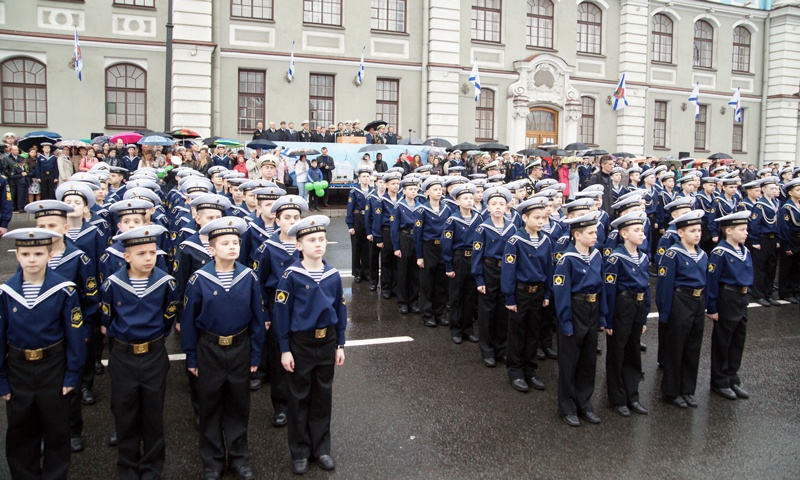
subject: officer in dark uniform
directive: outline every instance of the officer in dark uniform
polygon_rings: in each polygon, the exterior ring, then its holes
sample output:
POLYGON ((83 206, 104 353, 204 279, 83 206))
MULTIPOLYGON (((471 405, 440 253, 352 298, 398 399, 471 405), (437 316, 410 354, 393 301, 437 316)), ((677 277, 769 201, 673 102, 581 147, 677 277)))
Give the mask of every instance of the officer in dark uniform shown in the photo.
MULTIPOLYGON (((359 184, 351 190, 348 197, 347 212, 345 220, 351 237, 352 271, 355 283, 359 283, 365 278, 369 276, 369 244, 367 238, 367 231, 364 219, 367 200, 372 192, 369 186, 370 176, 372 172, 371 168, 361 166, 356 172, 359 184)), ((374 279, 369 279, 371 283, 374 279)))
POLYGON ((13 217, 14 208, 12 199, 10 186, 4 176, 0 176, 0 237, 6 233, 9 224, 13 217))
POLYGON ((780 241, 779 258, 780 265, 779 272, 779 297, 793 303, 797 303, 800 295, 800 178, 795 178, 784 185, 783 189, 787 195, 787 199, 781 207, 778 220, 780 241))
POLYGON ((413 237, 415 247, 417 264, 420 268, 420 307, 425 325, 434 328, 437 324, 448 327, 449 322, 445 317, 447 297, 445 268, 442 256, 441 240, 446 221, 450 215, 450 208, 442 202, 443 177, 431 174, 422 184, 422 189, 428 199, 416 210, 413 237))
POLYGON ((399 186, 401 179, 401 173, 387 171, 383 178, 387 190, 380 198, 373 212, 373 218, 371 230, 376 247, 381 250, 380 257, 381 264, 380 275, 380 290, 382 298, 389 299, 397 286, 397 259, 394 254, 395 247, 393 243, 390 231, 391 219, 396 213, 397 206, 402 197, 399 193, 399 186))
POLYGON ((21 269, 0 287, 0 397, 6 401, 8 426, 5 440, 7 461, 12 478, 67 478, 70 459, 70 402, 68 394, 79 386, 81 372, 86 356, 86 332, 75 285, 47 267, 53 239, 59 237, 57 233, 37 228, 23 228, 7 233, 5 237, 16 241, 16 257, 21 269))
POLYGON ((55 191, 59 176, 59 172, 56 157, 50 153, 51 151, 52 143, 45 142, 40 145, 42 149, 42 153, 37 158, 34 174, 34 178, 39 179, 41 183, 41 199, 55 199, 55 191))

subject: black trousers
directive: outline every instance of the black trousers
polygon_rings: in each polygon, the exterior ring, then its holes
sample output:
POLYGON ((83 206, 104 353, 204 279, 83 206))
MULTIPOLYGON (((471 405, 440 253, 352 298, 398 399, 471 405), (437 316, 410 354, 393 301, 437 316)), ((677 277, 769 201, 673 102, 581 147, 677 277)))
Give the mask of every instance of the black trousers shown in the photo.
POLYGON ((420 270, 416 262, 417 259, 412 235, 407 233, 401 233, 399 249, 401 252, 401 258, 397 259, 397 301, 399 306, 404 305, 409 306, 418 304, 420 270))
POLYGON ((273 415, 288 413, 288 401, 289 395, 288 374, 283 367, 280 360, 281 354, 278 336, 274 327, 271 327, 267 332, 267 351, 269 371, 270 391, 271 402, 273 407, 273 415))
POLYGON ((99 349, 102 353, 104 337, 100 331, 100 325, 101 321, 99 313, 92 317, 90 326, 91 332, 90 337, 87 342, 87 356, 81 380, 81 388, 93 388, 96 374, 95 369, 96 351, 99 349))
POLYGON ((207 334, 201 334, 197 346, 198 381, 197 386, 200 411, 199 440, 199 450, 204 469, 220 472, 225 468, 226 456, 232 469, 249 463, 250 455, 247 439, 247 434, 250 406, 249 377, 250 357, 250 338, 248 334, 241 334, 235 338, 239 343, 228 346, 220 346, 216 340, 207 334))
POLYGON ((698 371, 704 324, 705 307, 706 303, 704 293, 699 297, 694 297, 684 292, 676 291, 673 294, 673 301, 668 322, 665 326, 665 349, 663 357, 662 394, 668 397, 675 397, 679 395, 694 395, 698 371))
POLYGON ((41 200, 56 199, 55 192, 57 185, 55 181, 57 178, 54 171, 49 174, 42 173, 40 178, 41 182, 41 200))
POLYGON ((422 312, 423 318, 428 318, 443 319, 446 313, 447 291, 447 278, 445 274, 445 267, 442 258, 442 251, 441 244, 436 241, 423 242, 423 250, 424 268, 420 269, 420 293, 419 298, 420 308, 422 312))
POLYGON ((778 243, 777 235, 771 233, 772 237, 765 235, 760 238, 760 249, 751 249, 753 260, 754 272, 753 294, 756 299, 762 299, 771 296, 773 288, 777 266, 778 254, 777 241, 778 243))
POLYGON ((504 298, 501 291, 501 268, 498 260, 488 258, 483 260, 484 279, 486 294, 478 294, 478 331, 480 352, 483 358, 503 359, 506 355, 508 328, 508 315, 504 303, 504 298))
POLYGON ((165 457, 164 422, 164 406, 167 374, 170 367, 167 352, 163 342, 156 342, 147 353, 136 355, 130 352, 126 345, 118 344, 110 349, 109 368, 111 379, 111 405, 118 437, 118 450, 117 471, 120 479, 154 479, 161 478, 165 457))
POLYGON ((380 254, 381 250, 376 245, 374 241, 369 242, 369 279, 370 285, 374 285, 377 286, 379 282, 380 254))
POLYGON ((797 296, 800 292, 800 251, 791 255, 787 255, 784 250, 785 246, 782 245, 779 253, 780 267, 778 272, 779 284, 779 297, 784 298, 791 296, 797 296))
MULTIPOLYGON (((250 375, 251 380, 255 380, 257 379, 265 382, 269 380, 271 372, 269 350, 269 340, 268 336, 269 330, 265 336, 262 347, 261 364, 256 372, 251 372, 250 375)), ((271 319, 273 314, 274 299, 276 289, 267 287, 264 299, 266 302, 267 308, 271 319)), ((283 367, 278 362, 281 369, 283 367)))
POLYGON ((572 312, 573 334, 567 337, 559 327, 558 340, 559 355, 558 360, 558 409, 560 415, 576 415, 594 411, 591 399, 594 390, 597 358, 596 350, 598 338, 599 318, 599 302, 589 303, 582 300, 572 300, 572 312))
POLYGON ((27 183, 25 179, 19 180, 9 180, 9 185, 12 195, 12 203, 14 211, 22 211, 27 203, 28 202, 27 183))
POLYGON ((543 308, 542 303, 544 299, 544 287, 542 283, 535 293, 530 293, 527 285, 518 283, 515 294, 517 312, 508 311, 507 360, 506 366, 508 375, 511 381, 519 379, 528 379, 536 376, 538 364, 536 358, 536 351, 538 347, 539 334, 543 308))
POLYGON ((398 260, 394 253, 395 248, 392 241, 389 228, 383 228, 382 233, 383 243, 384 247, 380 251, 381 268, 380 269, 380 286, 381 292, 389 291, 397 295, 397 289, 398 260))
POLYGON ((467 257, 463 251, 454 251, 453 262, 453 270, 456 278, 449 279, 450 319, 451 336, 468 336, 473 335, 473 318, 478 300, 475 280, 471 272, 471 256, 467 257))
POLYGON ((537 348, 545 349, 548 348, 552 348, 553 331, 556 326, 556 314, 555 305, 552 300, 549 305, 543 308, 542 313, 541 320, 539 324, 538 339, 538 344, 537 348))
POLYGON ((10 353, 7 359, 7 373, 12 397, 6 404, 7 416, 6 455, 12 479, 67 479, 70 460, 69 397, 62 395, 63 382, 67 364, 63 343, 61 347, 53 347, 52 355, 36 361, 26 361, 10 353))
POLYGON ((629 296, 629 292, 618 292, 615 302, 612 335, 606 335, 607 352, 606 357, 606 368, 608 399, 613 406, 625 406, 631 403, 639 401, 639 395, 638 388, 641 377, 641 357, 640 342, 642 330, 647 314, 644 300, 639 301, 629 296))
POLYGON ((352 272, 354 277, 359 277, 366 278, 369 271, 369 243, 367 239, 367 232, 365 226, 365 218, 363 213, 353 213, 353 222, 355 234, 351 236, 352 272))
POLYGON ((712 235, 707 223, 702 223, 701 238, 699 245, 702 250, 707 254, 705 255, 710 255, 711 251, 714 248, 715 244, 712 239, 712 235))
POLYGON ((717 388, 728 388, 733 385, 740 385, 741 383, 738 373, 741 364, 746 336, 748 295, 720 289, 718 305, 719 319, 714 323, 711 344, 711 386, 717 388))
POLYGON ((318 458, 323 455, 329 455, 331 445, 330 426, 332 410, 332 383, 334 378, 336 337, 334 329, 329 327, 326 338, 314 339, 314 331, 291 333, 290 347, 295 363, 294 373, 287 373, 290 396, 288 412, 288 443, 292 459, 318 458))

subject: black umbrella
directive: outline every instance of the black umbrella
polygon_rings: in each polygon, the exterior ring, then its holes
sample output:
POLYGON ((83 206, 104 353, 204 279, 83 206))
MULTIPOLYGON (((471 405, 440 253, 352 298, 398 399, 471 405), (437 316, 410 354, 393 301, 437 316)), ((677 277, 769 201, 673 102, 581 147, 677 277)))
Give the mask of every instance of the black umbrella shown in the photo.
POLYGON ((508 150, 508 146, 495 142, 490 142, 488 143, 484 143, 479 145, 479 149, 482 151, 491 152, 491 151, 502 152, 508 150))
POLYGON ((399 141, 398 144, 403 145, 421 145, 423 144, 422 140, 416 137, 407 137, 409 138, 404 138, 399 141))
POLYGON ((544 150, 536 148, 530 149, 524 149, 517 152, 520 155, 528 156, 543 157, 550 157, 551 155, 550 153, 544 150))
POLYGON ((27 152, 30 148, 34 146, 41 147, 41 143, 48 142, 54 144, 59 140, 50 137, 37 135, 38 136, 29 136, 19 140, 18 144, 19 150, 23 152, 27 152))
POLYGON ((389 123, 383 120, 375 120, 370 122, 364 127, 364 131, 368 131, 367 132, 371 129, 376 129, 381 125, 386 125, 389 123))
POLYGON ((478 150, 479 146, 472 143, 467 142, 463 142, 445 149, 449 152, 451 152, 455 150, 459 150, 463 152, 471 150, 478 150))
POLYGON ((586 156, 595 156, 608 155, 608 151, 600 149, 596 149, 594 150, 590 150, 583 155, 586 156))
POLYGON ((212 136, 203 140, 203 144, 208 146, 211 147, 215 145, 216 140, 217 140, 223 137, 216 136, 212 136))
POLYGON ((622 158, 628 157, 626 158, 635 158, 637 155, 631 153, 625 152, 618 152, 611 154, 615 157, 622 158))
POLYGON ((537 146, 540 148, 544 149, 548 149, 557 148, 558 146, 558 144, 551 142, 546 142, 539 145, 537 146))
POLYGON ((550 150, 550 155, 553 156, 568 156, 572 155, 572 152, 562 149, 554 149, 550 150))
POLYGON ((589 147, 585 144, 580 142, 577 142, 569 144, 563 149, 565 150, 574 151, 578 151, 589 150, 589 147))
POLYGON ((445 148, 445 149, 452 146, 451 142, 443 138, 433 137, 434 138, 429 138, 424 141, 424 145, 434 146, 436 147, 445 148))
POLYGON ((714 160, 728 159, 732 159, 733 157, 728 154, 724 153, 715 153, 711 155, 706 158, 714 160))
POLYGON ((259 139, 251 141, 247 145, 247 147, 253 149, 264 149, 271 150, 277 148, 276 144, 268 140, 264 139, 259 139))

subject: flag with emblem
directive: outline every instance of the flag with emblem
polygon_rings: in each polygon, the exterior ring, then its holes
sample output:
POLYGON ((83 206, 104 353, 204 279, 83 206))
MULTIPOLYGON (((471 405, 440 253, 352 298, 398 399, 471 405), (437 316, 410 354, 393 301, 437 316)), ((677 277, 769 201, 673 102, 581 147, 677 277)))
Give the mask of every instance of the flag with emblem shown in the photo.
POLYGON ((363 83, 365 67, 364 62, 365 46, 364 48, 363 46, 362 51, 361 59, 357 76, 357 84, 360 85, 363 83))
POLYGON ((476 102, 478 101, 481 93, 481 85, 478 67, 477 58, 475 58, 469 80, 474 86, 474 97, 476 102))
POLYGON ((292 47, 290 59, 290 64, 287 75, 287 80, 288 78, 289 82, 293 81, 294 76, 295 72, 295 62, 294 55, 295 43, 296 42, 292 41, 292 47))
POLYGON ((734 118, 737 123, 741 123, 742 121, 741 93, 740 89, 739 86, 732 96, 728 103, 734 110, 734 118))
POLYGON ((623 73, 621 78, 618 84, 618 86, 613 95, 614 98, 613 109, 615 111, 623 109, 628 103, 626 95, 625 74, 623 73))
POLYGON ((79 43, 77 25, 75 26, 74 45, 74 69, 78 77, 79 81, 82 81, 82 71, 83 63, 82 52, 79 43))
POLYGON ((699 90, 699 82, 697 82, 689 98, 689 102, 695 105, 695 117, 698 119, 700 111, 699 90))

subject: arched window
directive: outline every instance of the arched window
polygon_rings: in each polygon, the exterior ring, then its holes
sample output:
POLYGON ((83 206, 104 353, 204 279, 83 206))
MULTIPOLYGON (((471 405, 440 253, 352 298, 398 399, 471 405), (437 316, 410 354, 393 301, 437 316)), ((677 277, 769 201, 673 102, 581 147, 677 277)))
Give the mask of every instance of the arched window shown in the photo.
POLYGON ((652 24, 652 60, 656 62, 672 63, 673 41, 673 22, 671 18, 664 14, 658 14, 653 17, 652 24))
POLYGON ((116 64, 106 68, 106 127, 123 128, 146 127, 146 72, 138 66, 131 64, 116 64))
POLYGON ((742 26, 737 26, 733 32, 733 55, 732 70, 739 72, 749 72, 750 66, 751 33, 748 29, 742 26))
POLYGON ((527 46, 546 48, 553 48, 554 8, 552 0, 527 0, 527 46))
POLYGON ((713 39, 714 34, 713 27, 709 23, 703 20, 698 20, 694 25, 694 42, 693 46, 694 54, 693 66, 697 67, 712 68, 713 39))
POLYGON ((595 110, 596 100, 591 97, 583 96, 581 99, 582 110, 581 114, 580 133, 579 132, 580 142, 588 145, 595 144, 594 138, 595 124, 595 110))
POLYGON ((591 3, 583 2, 578 7, 577 52, 582 53, 601 54, 602 30, 602 13, 599 7, 591 3))
POLYGON ((482 89, 476 108, 475 137, 476 141, 492 141, 494 138, 494 114, 495 92, 488 89, 482 89))
POLYGON ((44 64, 34 59, 26 57, 14 57, 4 61, 0 67, 2 82, 2 123, 13 125, 47 125, 47 113, 46 68, 44 64))

